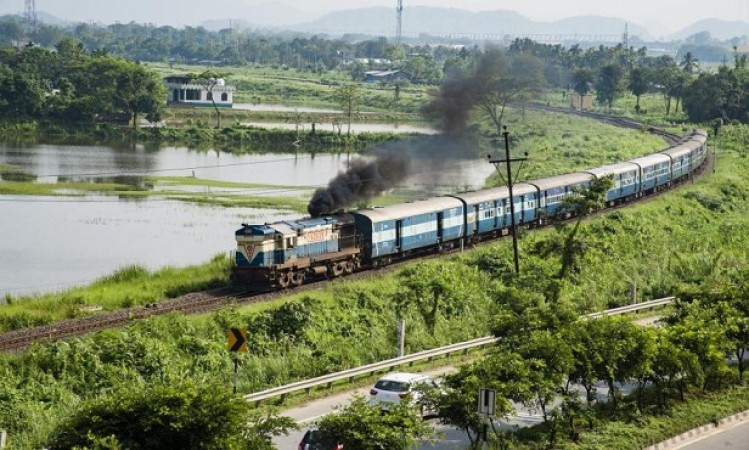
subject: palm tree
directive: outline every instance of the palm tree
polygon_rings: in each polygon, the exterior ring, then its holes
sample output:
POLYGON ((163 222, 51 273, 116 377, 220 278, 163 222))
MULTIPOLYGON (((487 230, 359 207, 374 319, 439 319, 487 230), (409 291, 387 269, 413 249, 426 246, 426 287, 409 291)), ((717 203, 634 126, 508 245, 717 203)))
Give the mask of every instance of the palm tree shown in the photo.
POLYGON ((627 87, 636 97, 636 104, 635 109, 638 114, 640 111, 640 102, 641 96, 647 92, 649 88, 648 71, 643 68, 633 68, 630 73, 629 82, 627 87))
POLYGON ((583 110, 583 97, 592 91, 594 76, 593 72, 589 69, 583 68, 579 68, 573 72, 572 77, 573 90, 580 96, 580 109, 583 110))
POLYGON ((681 67, 685 72, 691 75, 692 74, 699 69, 699 61, 689 50, 684 56, 682 60, 681 67))

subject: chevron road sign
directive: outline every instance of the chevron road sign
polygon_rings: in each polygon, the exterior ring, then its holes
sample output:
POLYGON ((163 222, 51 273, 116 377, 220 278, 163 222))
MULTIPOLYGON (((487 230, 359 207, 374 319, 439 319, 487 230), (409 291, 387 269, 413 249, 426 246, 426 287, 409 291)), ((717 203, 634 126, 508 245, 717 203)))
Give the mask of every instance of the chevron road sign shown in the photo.
POLYGON ((234 352, 247 352, 247 328, 236 329, 238 328, 231 328, 227 334, 227 350, 234 352))

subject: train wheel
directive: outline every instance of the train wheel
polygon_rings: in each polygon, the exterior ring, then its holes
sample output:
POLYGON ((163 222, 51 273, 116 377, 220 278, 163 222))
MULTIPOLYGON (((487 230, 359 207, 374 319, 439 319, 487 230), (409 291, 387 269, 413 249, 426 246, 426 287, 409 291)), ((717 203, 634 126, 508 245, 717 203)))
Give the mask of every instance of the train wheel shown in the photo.
POLYGON ((332 269, 333 276, 337 277, 340 276, 344 273, 344 264, 342 263, 337 263, 333 265, 333 271, 332 269))
POLYGON ((353 262, 349 261, 346 261, 344 264, 344 271, 346 274, 350 274, 353 273, 355 267, 353 262))
POLYGON ((301 286, 304 282, 305 277, 303 272, 295 272, 291 274, 291 283, 295 286, 301 286))
POLYGON ((282 288, 286 288, 290 285, 291 278, 289 273, 284 273, 279 276, 278 281, 278 285, 282 288))

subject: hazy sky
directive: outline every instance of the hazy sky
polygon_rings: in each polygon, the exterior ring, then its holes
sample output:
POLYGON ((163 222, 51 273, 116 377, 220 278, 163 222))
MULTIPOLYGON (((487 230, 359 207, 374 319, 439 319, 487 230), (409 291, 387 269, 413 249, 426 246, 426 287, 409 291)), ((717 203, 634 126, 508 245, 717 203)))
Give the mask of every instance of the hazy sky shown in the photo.
MULTIPOLYGON (((648 27, 657 34, 675 31, 701 19, 713 17, 729 20, 740 20, 749 23, 749 0, 517 0, 404 0, 404 6, 424 5, 461 8, 474 11, 503 9, 514 10, 534 20, 550 20, 579 15, 604 15, 622 18, 648 27), (662 25, 664 29, 659 31, 656 25, 662 25)), ((306 20, 312 20, 328 11, 373 6, 395 7, 397 0, 222 0, 201 1, 187 0, 36 0, 37 10, 49 12, 63 19, 81 21, 98 21, 107 23, 132 21, 174 25, 195 25, 204 20, 229 18, 246 19, 251 17, 252 6, 275 4, 277 8, 285 3, 293 8, 307 13, 306 20)), ((0 14, 23 12, 24 0, 0 0, 0 14)))

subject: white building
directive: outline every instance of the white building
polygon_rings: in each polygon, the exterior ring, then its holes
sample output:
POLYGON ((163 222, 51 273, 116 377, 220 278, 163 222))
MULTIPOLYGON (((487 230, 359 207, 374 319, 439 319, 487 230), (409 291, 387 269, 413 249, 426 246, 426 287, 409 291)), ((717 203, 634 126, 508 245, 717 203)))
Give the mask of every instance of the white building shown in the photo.
POLYGON ((173 106, 210 107, 214 106, 214 101, 217 107, 231 108, 233 104, 233 96, 234 86, 226 85, 224 80, 220 78, 202 79, 198 79, 185 76, 174 75, 166 77, 164 81, 168 91, 167 104, 173 106))

